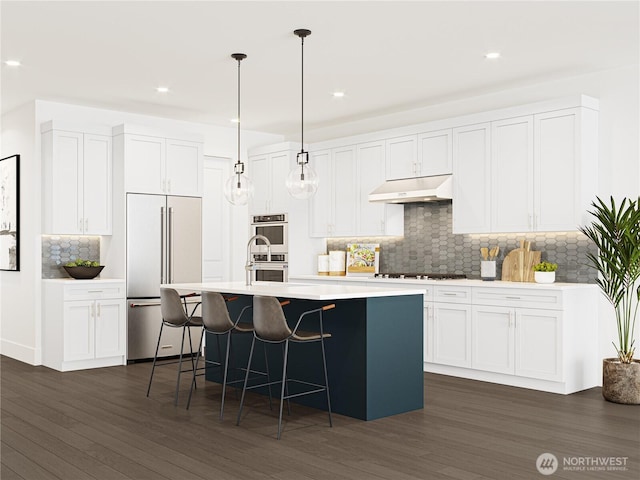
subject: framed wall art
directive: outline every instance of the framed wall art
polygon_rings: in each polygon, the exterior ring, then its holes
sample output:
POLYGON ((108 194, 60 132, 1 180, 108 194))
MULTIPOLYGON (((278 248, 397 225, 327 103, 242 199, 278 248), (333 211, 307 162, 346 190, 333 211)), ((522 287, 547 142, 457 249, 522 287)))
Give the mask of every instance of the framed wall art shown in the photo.
POLYGON ((20 214, 19 210, 20 204, 20 155, 14 155, 0 159, 0 270, 15 271, 20 271, 20 237, 19 224, 20 214))

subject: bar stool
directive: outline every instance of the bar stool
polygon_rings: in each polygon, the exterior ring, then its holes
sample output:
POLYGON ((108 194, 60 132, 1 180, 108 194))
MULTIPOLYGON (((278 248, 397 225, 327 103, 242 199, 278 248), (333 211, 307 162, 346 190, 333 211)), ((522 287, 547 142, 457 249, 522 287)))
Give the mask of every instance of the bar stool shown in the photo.
POLYGON ((156 366, 162 366, 179 363, 174 404, 177 407, 181 373, 183 372, 182 365, 184 350, 184 346, 185 332, 188 332, 190 349, 191 369, 195 372, 196 364, 194 364, 191 334, 191 327, 203 327, 202 317, 194 316, 199 301, 194 307, 190 315, 188 312, 188 308, 186 299, 197 294, 192 294, 180 296, 175 289, 167 288, 161 288, 160 293, 162 321, 155 353, 146 396, 149 397, 152 382, 156 366), (164 362, 157 365, 158 352, 164 326, 172 328, 182 328, 182 338, 180 350, 179 360, 164 362))
POLYGON ((325 333, 323 329, 323 312, 335 308, 335 304, 331 304, 315 309, 303 312, 299 317, 293 329, 288 326, 280 301, 276 297, 254 296, 253 304, 254 310, 253 320, 254 324, 254 332, 238 415, 236 425, 240 423, 246 390, 266 386, 266 384, 247 386, 248 374, 251 363, 256 340, 265 343, 284 344, 284 354, 282 376, 281 380, 267 383, 281 383, 280 401, 277 439, 281 438, 283 405, 285 399, 326 391, 330 427, 332 427, 332 419, 329 389, 326 364, 326 357, 324 343, 324 339, 331 337, 331 333, 325 333), (324 378, 324 385, 293 379, 287 377, 287 370, 289 347, 290 342, 301 343, 319 342, 321 346, 324 378), (299 326, 305 317, 318 312, 320 332, 311 332, 299 330, 299 326), (292 394, 288 393, 288 382, 303 384, 315 388, 303 392, 292 394))
MULTIPOLYGON (((213 292, 202 292, 202 313, 203 329, 197 356, 187 407, 189 410, 193 391, 196 385, 196 376, 205 374, 208 367, 224 367, 222 378, 222 397, 220 411, 220 420, 223 420, 226 386, 238 383, 244 382, 244 378, 228 382, 228 376, 232 339, 235 334, 252 334, 254 330, 252 323, 240 322, 243 315, 252 305, 243 307, 235 322, 231 320, 227 306, 227 302, 236 300, 238 297, 225 298, 222 294, 213 292), (218 361, 204 359, 205 365, 201 369, 197 368, 198 363, 201 356, 202 344, 205 332, 216 335, 219 356, 218 361), (226 336, 227 342, 224 363, 221 357, 220 336, 226 336), (196 370, 204 370, 202 374, 197 374, 196 370)), ((266 363, 266 372, 251 370, 252 373, 266 376, 269 383, 268 364, 266 363)), ((244 371, 246 368, 239 367, 236 369, 244 371)), ((271 392, 269 388, 269 395, 271 403, 271 392)), ((266 351, 265 352, 265 362, 267 363, 266 351)))

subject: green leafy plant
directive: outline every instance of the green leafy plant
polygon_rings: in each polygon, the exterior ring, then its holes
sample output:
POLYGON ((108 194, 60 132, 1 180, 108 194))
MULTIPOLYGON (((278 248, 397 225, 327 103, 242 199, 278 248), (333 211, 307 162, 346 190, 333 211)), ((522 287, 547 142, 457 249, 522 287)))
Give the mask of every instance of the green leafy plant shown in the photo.
POLYGON ((533 270, 537 272, 555 272, 559 266, 555 263, 547 262, 548 261, 543 261, 533 266, 533 270))
POLYGON ((581 232, 594 242, 598 249, 597 254, 589 253, 587 258, 600 275, 596 281, 604 294, 615 310, 618 333, 618 345, 614 344, 620 361, 624 363, 632 363, 635 347, 634 342, 635 326, 640 300, 640 232, 640 197, 634 201, 624 198, 618 207, 612 196, 609 204, 597 197, 592 204, 594 211, 588 212, 596 218, 591 224, 580 228, 581 232))
POLYGON ((78 266, 87 267, 98 267, 100 266, 99 262, 95 261, 85 260, 78 258, 78 259, 68 262, 63 266, 70 267, 80 267, 78 266))

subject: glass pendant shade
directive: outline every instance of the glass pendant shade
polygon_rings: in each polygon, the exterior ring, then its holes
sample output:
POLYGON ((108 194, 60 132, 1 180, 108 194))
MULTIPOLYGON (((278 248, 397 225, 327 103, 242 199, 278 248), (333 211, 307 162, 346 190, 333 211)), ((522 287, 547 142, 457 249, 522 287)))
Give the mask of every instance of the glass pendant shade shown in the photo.
POLYGON ((252 197, 254 188, 252 183, 246 175, 242 174, 234 174, 226 180, 224 187, 224 193, 225 197, 231 204, 240 206, 241 205, 246 205, 251 197, 252 197))
POLYGON ((319 183, 319 179, 315 171, 307 164, 298 164, 289 174, 286 181, 286 186, 288 191, 291 196, 297 199, 307 199, 313 196, 317 191, 319 183))

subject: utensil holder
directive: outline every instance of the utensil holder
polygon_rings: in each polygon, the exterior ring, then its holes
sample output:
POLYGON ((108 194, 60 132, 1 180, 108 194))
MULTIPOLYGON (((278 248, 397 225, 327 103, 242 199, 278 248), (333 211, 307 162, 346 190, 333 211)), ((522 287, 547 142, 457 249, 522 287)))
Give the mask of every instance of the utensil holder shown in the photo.
POLYGON ((496 264, 495 260, 486 260, 481 262, 481 279, 484 281, 491 281, 495 280, 496 276, 496 264))

